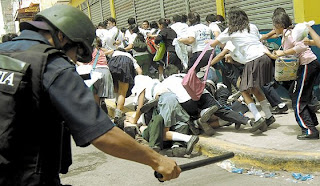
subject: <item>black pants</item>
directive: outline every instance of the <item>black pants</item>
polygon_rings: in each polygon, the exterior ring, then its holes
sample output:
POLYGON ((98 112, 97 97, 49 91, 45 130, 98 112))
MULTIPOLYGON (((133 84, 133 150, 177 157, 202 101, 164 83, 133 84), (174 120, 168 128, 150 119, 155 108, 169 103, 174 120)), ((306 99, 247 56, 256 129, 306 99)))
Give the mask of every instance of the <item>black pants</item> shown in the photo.
MULTIPOLYGON (((208 64, 212 50, 208 50, 208 52, 207 50, 203 57, 200 61, 196 68, 197 73, 200 69, 202 67, 206 66, 208 64)), ((188 63, 188 69, 190 69, 193 65, 199 56, 200 56, 201 52, 200 50, 199 52, 197 52, 193 53, 188 63)), ((213 57, 215 57, 214 54, 213 57)))
POLYGON ((274 107, 283 102, 281 98, 277 92, 276 90, 271 83, 268 83, 268 84, 262 87, 261 88, 266 97, 269 102, 272 108, 273 107, 274 107))
POLYGON ((208 93, 204 94, 203 93, 199 101, 196 101, 190 100, 186 102, 181 104, 181 106, 185 109, 192 119, 197 119, 198 115, 198 108, 202 110, 203 109, 211 107, 214 105, 219 105, 220 108, 215 113, 216 116, 226 121, 229 121, 233 123, 240 123, 245 124, 248 122, 249 118, 246 117, 238 112, 234 111, 231 107, 224 106, 219 103, 213 96, 208 93))
POLYGON ((306 65, 301 65, 298 70, 298 78, 293 83, 289 92, 290 92, 292 103, 292 107, 294 111, 297 123, 302 128, 302 133, 307 134, 311 134, 318 131, 315 126, 319 123, 314 112, 312 112, 308 105, 312 99, 312 94, 314 82, 320 70, 320 63, 316 60, 306 65))

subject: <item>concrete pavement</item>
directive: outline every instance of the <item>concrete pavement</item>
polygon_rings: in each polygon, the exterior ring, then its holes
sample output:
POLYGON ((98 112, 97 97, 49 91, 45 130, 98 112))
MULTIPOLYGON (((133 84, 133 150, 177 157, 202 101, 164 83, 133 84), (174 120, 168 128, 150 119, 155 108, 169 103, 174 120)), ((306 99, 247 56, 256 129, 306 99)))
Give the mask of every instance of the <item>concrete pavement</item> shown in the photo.
MULTIPOLYGON (((235 153, 235 157, 231 159, 237 167, 248 168, 252 167, 270 171, 274 171, 281 170, 306 173, 315 172, 320 172, 320 140, 297 140, 296 136, 301 133, 300 127, 296 123, 293 111, 288 101, 289 109, 288 114, 274 115, 277 121, 270 126, 266 132, 262 133, 261 132, 251 133, 249 131, 250 126, 241 126, 240 130, 235 130, 233 125, 216 129, 217 133, 210 137, 202 135, 200 136, 200 140, 196 146, 195 151, 198 151, 207 156, 213 156, 231 151, 235 153)), ((133 113, 133 108, 132 103, 133 97, 126 98, 126 111, 129 115, 133 113)), ((113 117, 114 109, 115 107, 114 100, 107 100, 107 103, 110 116, 113 117)), ((252 117, 251 113, 246 113, 247 116, 252 117)))

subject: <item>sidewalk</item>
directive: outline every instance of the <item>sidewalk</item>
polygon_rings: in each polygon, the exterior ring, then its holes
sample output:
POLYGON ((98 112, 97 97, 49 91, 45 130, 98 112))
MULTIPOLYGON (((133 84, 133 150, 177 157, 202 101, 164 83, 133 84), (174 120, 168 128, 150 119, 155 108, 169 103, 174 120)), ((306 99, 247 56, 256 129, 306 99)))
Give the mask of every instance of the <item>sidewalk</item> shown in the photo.
MULTIPOLYGON (((297 125, 293 111, 290 105, 288 114, 274 115, 276 122, 269 127, 267 131, 263 133, 257 132, 253 134, 249 132, 249 126, 242 125, 239 131, 234 129, 234 125, 216 129, 216 134, 210 137, 202 135, 195 149, 205 155, 209 156, 213 156, 231 151, 235 153, 235 157, 231 159, 237 167, 248 168, 253 167, 271 171, 281 170, 306 173, 315 172, 319 172, 320 162, 320 140, 297 140, 296 136, 301 133, 300 127, 297 125)), ((132 103, 133 97, 126 98, 126 107, 128 114, 133 114, 133 108, 132 103)), ((113 117, 114 108, 115 108, 114 100, 107 100, 107 103, 110 116, 113 117)), ((320 120, 320 115, 318 112, 317 116, 320 120)), ((249 118, 251 113, 248 113, 249 118)))

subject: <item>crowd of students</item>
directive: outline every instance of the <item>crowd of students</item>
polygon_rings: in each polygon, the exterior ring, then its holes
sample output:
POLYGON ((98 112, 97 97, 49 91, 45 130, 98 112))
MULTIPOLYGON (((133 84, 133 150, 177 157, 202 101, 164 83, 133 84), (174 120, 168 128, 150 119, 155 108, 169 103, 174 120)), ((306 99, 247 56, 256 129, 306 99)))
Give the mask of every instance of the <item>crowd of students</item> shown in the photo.
POLYGON ((310 26, 308 27, 313 40, 296 41, 292 39, 293 24, 283 8, 277 8, 274 12, 272 18, 274 28, 269 34, 261 35, 257 27, 249 21, 247 14, 241 9, 237 7, 229 8, 227 21, 220 15, 208 14, 206 18, 207 25, 200 22, 200 15, 196 12, 191 12, 187 15, 174 15, 171 20, 162 18, 156 22, 143 21, 141 26, 137 25, 134 18, 128 18, 128 28, 118 29, 114 18, 109 18, 97 26, 96 35, 96 46, 92 56, 92 62, 88 64, 92 66, 99 53, 98 67, 94 70, 103 68, 103 78, 94 85, 96 97, 102 107, 104 99, 116 97, 115 124, 124 130, 134 138, 142 137, 147 140, 150 147, 159 152, 164 149, 168 149, 173 156, 183 156, 192 152, 194 145, 198 142, 201 132, 210 136, 215 133, 214 128, 235 124, 235 129, 239 130, 242 125, 250 125, 250 132, 265 132, 276 120, 273 114, 281 114, 287 111, 288 107, 278 94, 275 87, 280 84, 274 80, 274 60, 280 56, 295 55, 300 59, 300 65, 297 76, 297 80, 288 82, 279 82, 288 89, 297 122, 301 128, 302 133, 296 137, 300 140, 313 139, 319 139, 319 133, 316 127, 318 123, 316 113, 319 104, 313 93, 313 85, 320 68, 316 57, 310 49, 309 44, 320 46, 320 38, 310 26), (209 67, 206 86, 198 102, 192 99, 181 83, 184 76, 194 64, 199 57, 200 61, 196 68, 198 78, 202 78, 209 67), (152 39, 155 43, 154 47, 159 49, 159 44, 164 42, 165 50, 163 57, 159 60, 154 60, 155 54, 150 53, 146 44, 146 39, 152 39), (125 98, 134 94, 136 109, 134 116, 125 116, 124 111, 125 98), (264 40, 271 38, 282 37, 282 50, 269 51, 264 44, 264 40), (254 115, 252 119, 244 115, 248 110, 254 115), (255 106, 259 102, 262 112, 255 106), (220 73, 222 81, 217 80, 220 73), (127 127, 125 123, 135 124, 127 127), (110 82, 115 89, 110 88, 110 82), (200 54, 206 50, 202 57, 200 54))

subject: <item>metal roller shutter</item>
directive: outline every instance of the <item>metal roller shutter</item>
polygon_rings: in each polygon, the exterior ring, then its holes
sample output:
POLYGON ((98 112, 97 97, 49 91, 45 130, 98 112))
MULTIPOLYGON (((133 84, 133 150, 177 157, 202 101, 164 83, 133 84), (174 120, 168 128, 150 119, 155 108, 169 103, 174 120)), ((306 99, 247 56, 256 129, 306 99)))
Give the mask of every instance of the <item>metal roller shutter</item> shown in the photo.
POLYGON ((256 0, 225 0, 225 5, 226 13, 228 13, 228 10, 233 6, 237 6, 244 10, 247 14, 251 23, 255 24, 260 30, 263 29, 272 29, 272 16, 273 12, 277 7, 281 7, 284 8, 292 20, 294 20, 293 13, 294 15, 293 6, 293 1, 291 0, 262 0, 264 1, 256 0))
POLYGON ((101 0, 102 8, 103 21, 110 17, 111 17, 110 4, 109 0, 101 0))
POLYGON ((78 6, 80 6, 80 10, 84 13, 89 17, 88 12, 87 2, 86 1, 84 2, 80 5, 78 6))
POLYGON ((205 19, 208 14, 216 14, 216 0, 189 0, 190 11, 193 11, 199 13, 201 17, 201 23, 206 23, 205 19))
POLYGON ((90 10, 91 14, 91 19, 94 25, 98 25, 98 23, 103 21, 102 14, 101 14, 102 12, 101 7, 100 0, 91 0, 93 1, 89 1, 90 10))
POLYGON ((135 0, 136 13, 137 19, 137 24, 141 25, 144 20, 148 20, 150 24, 151 21, 157 21, 161 18, 160 3, 158 0, 135 0))
POLYGON ((186 1, 184 0, 174 0, 176 1, 168 0, 164 0, 164 9, 165 17, 170 19, 171 21, 173 16, 173 15, 180 14, 186 14, 187 12, 186 5, 186 1))
POLYGON ((118 28, 127 27, 128 25, 127 21, 129 17, 135 17, 134 4, 134 0, 115 0, 114 2, 116 15, 117 25, 118 28))

